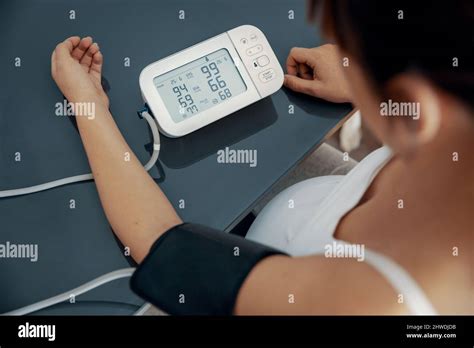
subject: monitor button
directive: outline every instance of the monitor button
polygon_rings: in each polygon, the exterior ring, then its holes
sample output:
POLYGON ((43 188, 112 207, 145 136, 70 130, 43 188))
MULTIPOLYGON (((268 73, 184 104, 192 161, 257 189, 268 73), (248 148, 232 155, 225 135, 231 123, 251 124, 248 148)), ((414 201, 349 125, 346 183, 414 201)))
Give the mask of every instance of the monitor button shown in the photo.
POLYGON ((268 56, 264 55, 258 57, 256 61, 258 65, 258 66, 263 67, 269 64, 270 61, 268 56))
POLYGON ((252 56, 261 52, 262 52, 263 48, 261 45, 256 45, 252 47, 251 47, 246 50, 246 54, 249 56, 252 56))
POLYGON ((265 83, 274 79, 276 75, 275 70, 271 68, 269 69, 268 69, 259 74, 259 79, 263 82, 265 83))

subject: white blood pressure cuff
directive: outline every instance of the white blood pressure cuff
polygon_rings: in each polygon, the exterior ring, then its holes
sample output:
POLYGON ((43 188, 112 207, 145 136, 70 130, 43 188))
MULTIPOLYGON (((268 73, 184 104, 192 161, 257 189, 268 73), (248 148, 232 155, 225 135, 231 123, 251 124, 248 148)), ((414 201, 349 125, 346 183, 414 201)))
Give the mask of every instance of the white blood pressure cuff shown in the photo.
POLYGON ((284 253, 261 244, 230 234, 200 225, 187 223, 174 227, 161 236, 153 245, 149 253, 137 269, 131 280, 131 289, 145 300, 172 315, 232 315, 239 290, 250 271, 256 264, 264 258, 272 255, 284 253))

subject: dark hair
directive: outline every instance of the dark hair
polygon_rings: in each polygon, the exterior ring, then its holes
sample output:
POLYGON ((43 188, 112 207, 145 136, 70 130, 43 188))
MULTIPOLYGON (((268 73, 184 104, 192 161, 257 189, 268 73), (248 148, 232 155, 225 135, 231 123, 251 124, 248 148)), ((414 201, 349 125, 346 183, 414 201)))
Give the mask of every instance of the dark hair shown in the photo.
POLYGON ((473 68, 474 58, 474 1, 470 0, 431 1, 415 0, 400 1, 386 0, 313 0, 310 4, 311 18, 315 9, 322 7, 323 31, 334 33, 338 44, 357 58, 378 90, 392 77, 402 72, 412 70, 418 71, 436 85, 474 107, 474 72, 473 68))

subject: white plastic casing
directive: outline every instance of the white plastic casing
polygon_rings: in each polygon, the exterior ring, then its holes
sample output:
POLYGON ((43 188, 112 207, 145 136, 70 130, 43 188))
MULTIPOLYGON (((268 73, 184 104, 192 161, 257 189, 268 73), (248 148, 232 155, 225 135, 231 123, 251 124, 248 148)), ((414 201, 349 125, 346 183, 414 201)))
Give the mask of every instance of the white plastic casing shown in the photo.
POLYGON ((284 73, 270 45, 262 31, 252 25, 243 25, 204 41, 151 64, 142 70, 139 80, 143 98, 150 108, 159 126, 161 132, 170 137, 179 137, 190 133, 274 93, 280 89, 283 83, 284 73), (227 49, 247 87, 246 91, 178 123, 173 121, 166 107, 153 82, 154 78, 218 50, 223 48, 227 49))

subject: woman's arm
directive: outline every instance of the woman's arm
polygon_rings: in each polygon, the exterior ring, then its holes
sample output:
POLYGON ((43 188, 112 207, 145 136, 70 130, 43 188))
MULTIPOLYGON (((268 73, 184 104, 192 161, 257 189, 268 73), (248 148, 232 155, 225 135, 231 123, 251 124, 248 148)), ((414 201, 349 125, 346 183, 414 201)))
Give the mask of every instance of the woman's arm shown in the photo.
POLYGON ((404 304, 398 302, 399 296, 390 285, 377 271, 367 264, 350 258, 327 258, 323 256, 293 257, 293 258, 277 255, 264 259, 255 266, 247 277, 239 291, 234 311, 238 315, 356 315, 407 314, 407 309, 404 304))
POLYGON ((93 44, 91 38, 71 37, 58 45, 52 54, 52 76, 67 99, 73 103, 82 102, 93 103, 95 107, 95 116, 76 114, 76 118, 81 137, 94 177, 104 211, 114 231, 125 246, 130 248, 131 256, 139 263, 144 259, 154 241, 170 228, 181 223, 181 220, 165 195, 143 167, 122 136, 108 109, 108 99, 101 87, 101 79, 102 57, 97 44, 93 44))
POLYGON ((96 101, 96 119, 90 120, 85 117, 78 117, 77 123, 95 180, 103 208, 114 231, 125 246, 130 247, 131 255, 139 264, 148 252, 151 246, 159 236, 170 228, 182 222, 167 198, 136 157, 125 141, 107 108, 102 104, 96 101))

